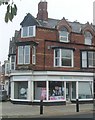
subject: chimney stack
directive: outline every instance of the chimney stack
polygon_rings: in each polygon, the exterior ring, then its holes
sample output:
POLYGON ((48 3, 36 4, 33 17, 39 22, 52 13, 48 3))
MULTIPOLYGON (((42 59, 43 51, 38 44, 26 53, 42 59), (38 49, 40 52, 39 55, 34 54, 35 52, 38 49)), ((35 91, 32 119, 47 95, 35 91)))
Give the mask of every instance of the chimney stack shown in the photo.
POLYGON ((37 18, 38 20, 47 21, 48 19, 47 4, 46 0, 43 1, 41 0, 38 5, 38 11, 37 18))

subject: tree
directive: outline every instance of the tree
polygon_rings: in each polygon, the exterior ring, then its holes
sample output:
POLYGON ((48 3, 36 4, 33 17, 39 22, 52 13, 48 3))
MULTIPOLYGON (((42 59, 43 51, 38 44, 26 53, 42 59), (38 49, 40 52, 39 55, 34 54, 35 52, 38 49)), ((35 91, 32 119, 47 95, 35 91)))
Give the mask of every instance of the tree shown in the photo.
POLYGON ((6 5, 7 7, 7 9, 5 15, 5 22, 8 23, 8 21, 11 21, 11 23, 15 15, 16 17, 17 14, 17 7, 13 0, 0 0, 0 5, 6 5))

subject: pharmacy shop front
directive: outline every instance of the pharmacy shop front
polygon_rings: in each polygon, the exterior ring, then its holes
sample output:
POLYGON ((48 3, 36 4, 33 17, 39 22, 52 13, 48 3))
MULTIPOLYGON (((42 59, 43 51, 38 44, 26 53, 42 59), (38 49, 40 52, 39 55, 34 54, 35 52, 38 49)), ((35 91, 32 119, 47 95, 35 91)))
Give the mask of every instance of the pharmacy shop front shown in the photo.
POLYGON ((42 72, 38 71, 32 72, 34 71, 20 71, 22 72, 17 71, 15 72, 10 74, 11 90, 11 95, 10 99, 12 102, 29 103, 36 104, 40 103, 40 99, 41 100, 48 105, 50 103, 55 103, 59 104, 61 103, 65 104, 67 102, 73 102, 77 100, 75 99, 79 99, 79 101, 86 101, 84 102, 92 101, 93 99, 93 73, 89 73, 73 72, 62 72, 44 71, 42 72))

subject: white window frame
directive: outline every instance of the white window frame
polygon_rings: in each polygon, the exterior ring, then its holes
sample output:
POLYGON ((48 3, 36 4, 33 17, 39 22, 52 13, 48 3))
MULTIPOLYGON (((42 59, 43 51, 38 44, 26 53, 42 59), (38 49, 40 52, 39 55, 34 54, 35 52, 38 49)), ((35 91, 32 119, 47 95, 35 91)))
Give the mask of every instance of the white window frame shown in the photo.
POLYGON ((5 75, 9 74, 10 69, 10 65, 8 61, 6 64, 5 62, 5 75))
POLYGON ((93 63, 95 60, 93 56, 94 53, 95 54, 93 51, 82 51, 82 59, 81 57, 82 63, 82 68, 95 68, 95 65, 93 63), (83 53, 85 53, 86 57, 86 59, 83 59, 83 53), (86 66, 83 66, 83 62, 86 62, 86 66), (92 64, 94 65, 90 65, 89 61, 92 61, 92 64), (90 58, 89 55, 87 54, 90 54, 88 53, 92 54, 92 56, 90 58))
POLYGON ((92 45, 92 36, 91 33, 89 31, 85 31, 84 36, 85 37, 85 41, 84 41, 86 45, 92 45), (87 33, 89 33, 87 34, 87 33), (88 34, 89 34, 89 35, 88 34))
POLYGON ((88 52, 84 51, 82 53, 82 67, 85 68, 86 67, 87 69, 87 53, 88 52), (85 55, 85 59, 84 57, 85 55))
MULTIPOLYGON (((95 65, 93 63, 95 60, 93 56, 93 54, 95 54, 94 52, 88 52, 88 54, 90 53, 91 54, 91 58, 88 57, 88 66, 89 68, 92 67, 90 68, 95 67, 95 65), (90 65, 89 61, 90 62, 91 60, 93 65, 90 65)), ((90 55, 88 55, 88 56, 89 56, 90 55)))
POLYGON ((36 64, 36 47, 34 45, 32 48, 32 64, 36 64))
POLYGON ((15 70, 15 62, 11 62, 11 70, 15 70), (14 67, 14 69, 12 69, 12 64, 14 67))
POLYGON ((59 49, 60 54, 59 57, 59 66, 57 66, 55 63, 56 63, 55 59, 56 60, 55 56, 55 52, 56 48, 54 51, 54 66, 54 67, 74 67, 74 53, 72 49, 71 52, 71 66, 62 66, 62 60, 61 62, 62 56, 62 50, 71 50, 69 49, 59 49))
POLYGON ((59 38, 60 42, 69 42, 68 35, 69 37, 69 33, 66 31, 59 31, 59 38), (61 36, 62 32, 65 32, 66 34, 66 36, 62 35, 61 36))
POLYGON ((30 64, 30 45, 25 45, 27 46, 18 46, 18 64, 30 64), (27 47, 29 47, 29 52, 28 50, 29 54, 29 59, 28 57, 29 61, 29 62, 26 63, 25 60, 26 59, 25 55, 26 57, 25 52, 25 47, 29 46, 27 47), (23 54, 22 57, 23 61, 21 62, 20 63, 19 54, 19 47, 22 47, 23 54))
POLYGON ((34 37, 36 36, 36 26, 27 26, 29 27, 22 27, 21 30, 21 38, 34 37), (29 33, 30 28, 33 28, 33 34, 31 35, 29 35, 30 31, 29 33), (26 36, 23 35, 24 29, 24 28, 28 29, 27 30, 26 36))
POLYGON ((92 39, 89 37, 85 37, 85 44, 87 45, 91 45, 92 43, 92 39))

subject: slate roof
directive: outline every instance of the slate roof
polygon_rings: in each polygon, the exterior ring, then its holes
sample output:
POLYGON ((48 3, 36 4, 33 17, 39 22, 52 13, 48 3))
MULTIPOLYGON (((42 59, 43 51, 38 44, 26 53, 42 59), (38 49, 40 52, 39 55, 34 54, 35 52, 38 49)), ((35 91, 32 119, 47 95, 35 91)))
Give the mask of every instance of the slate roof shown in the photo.
MULTIPOLYGON (((33 17, 29 12, 24 18, 20 25, 23 27, 26 26, 31 26, 35 25, 49 28, 55 28, 57 25, 61 20, 56 19, 48 18, 48 21, 46 21, 38 20, 38 19, 33 17)), ((87 24, 89 23, 84 24, 82 24, 76 21, 73 22, 66 20, 68 22, 72 29, 72 32, 80 33, 81 29, 85 27, 86 24, 87 24)), ((91 25, 94 30, 95 30, 95 26, 91 25)))

